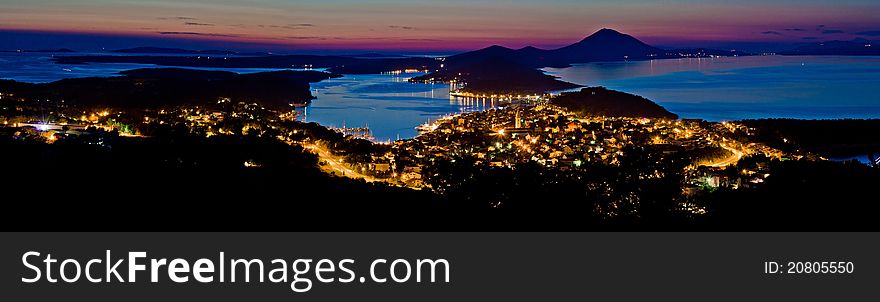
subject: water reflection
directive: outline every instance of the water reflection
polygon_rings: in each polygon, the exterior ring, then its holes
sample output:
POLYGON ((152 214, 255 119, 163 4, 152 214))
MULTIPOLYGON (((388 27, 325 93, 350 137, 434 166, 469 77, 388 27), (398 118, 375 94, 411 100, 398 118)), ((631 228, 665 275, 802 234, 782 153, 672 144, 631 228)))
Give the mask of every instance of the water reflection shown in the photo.
POLYGON ((450 96, 450 90, 458 87, 442 84, 410 83, 408 79, 425 73, 410 73, 367 75, 347 75, 341 78, 331 79, 312 84, 313 94, 317 97, 308 107, 301 109, 304 120, 316 122, 327 126, 340 128, 365 127, 369 128, 373 137, 378 141, 392 141, 399 138, 410 138, 418 134, 414 127, 435 120, 445 115, 483 110, 497 106, 500 100, 484 98, 450 96))

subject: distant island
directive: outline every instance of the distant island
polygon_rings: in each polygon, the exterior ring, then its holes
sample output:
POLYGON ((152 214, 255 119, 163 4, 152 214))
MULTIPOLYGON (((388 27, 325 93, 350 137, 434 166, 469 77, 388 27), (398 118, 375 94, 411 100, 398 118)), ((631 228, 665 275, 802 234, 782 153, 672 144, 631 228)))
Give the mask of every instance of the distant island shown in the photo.
POLYGON ((651 46, 632 36, 607 28, 600 30, 573 44, 556 49, 546 50, 530 46, 519 49, 512 49, 501 46, 495 45, 482 49, 451 56, 447 58, 448 65, 452 67, 459 65, 466 65, 485 60, 490 57, 501 57, 525 66, 536 68, 547 67, 566 67, 572 64, 607 61, 642 60, 671 58, 694 57, 727 56, 742 56, 754 54, 737 51, 714 50, 702 48, 666 50, 651 46))
POLYGON ((279 71, 244 74, 222 71, 209 71, 174 68, 155 68, 124 71, 121 76, 113 77, 74 78, 48 83, 34 84, 0 79, 0 90, 22 97, 32 99, 48 99, 63 100, 68 103, 91 106, 109 106, 137 108, 167 105, 190 104, 203 104, 209 102, 216 102, 218 98, 229 98, 236 101, 259 102, 271 106, 285 106, 289 104, 304 104, 315 98, 310 94, 309 83, 340 76, 336 74, 316 71, 279 71))
POLYGON ((410 79, 415 82, 460 82, 466 85, 461 91, 478 94, 529 94, 580 87, 578 85, 560 81, 536 69, 544 67, 568 67, 572 64, 605 61, 641 60, 672 58, 753 55, 745 52, 715 50, 699 48, 691 49, 665 50, 651 46, 631 36, 609 29, 602 29, 578 42, 558 49, 546 50, 529 46, 516 50, 496 45, 474 51, 454 55, 446 58, 442 68, 430 74, 410 79))
POLYGON ((366 53, 347 55, 342 55, 347 57, 362 58, 405 58, 408 56, 394 54, 390 54, 374 53, 370 52, 372 53, 366 53))
POLYGON ((703 48, 684 48, 680 49, 675 49, 665 50, 664 52, 666 56, 677 57, 699 57, 697 58, 706 57, 719 57, 742 56, 751 56, 755 55, 754 53, 741 51, 737 50, 722 50, 703 48))
POLYGON ((121 49, 109 51, 113 53, 148 54, 190 54, 213 55, 231 55, 254 56, 266 56, 272 54, 265 52, 245 52, 247 53, 233 51, 221 50, 192 50, 176 48, 150 47, 136 47, 134 48, 121 49))
POLYGON ((789 51, 780 52, 783 55, 834 55, 857 56, 873 56, 880 55, 880 45, 876 45, 869 41, 863 40, 859 40, 857 41, 831 41, 809 44, 801 46, 789 51))
POLYGON ((251 56, 230 57, 214 56, 159 56, 155 55, 137 56, 122 56, 88 55, 86 56, 62 56, 53 58, 57 64, 117 63, 152 64, 162 66, 192 67, 229 68, 288 68, 311 69, 316 68, 327 69, 331 72, 349 74, 372 74, 390 71, 410 69, 421 70, 436 70, 441 63, 437 59, 422 57, 388 58, 360 58, 345 56, 297 55, 251 56))
POLYGON ((678 119, 677 115, 670 112, 661 106, 646 98, 640 96, 618 91, 606 89, 605 87, 588 87, 576 92, 565 92, 551 100, 552 103, 565 108, 580 115, 589 116, 600 116, 662 118, 669 119, 678 119))
POLYGON ((76 51, 66 48, 61 48, 59 49, 48 49, 26 50, 22 50, 24 49, 16 50, 0 50, 0 52, 26 53, 71 53, 76 52, 76 51))
POLYGON ((176 48, 148 47, 136 47, 132 48, 113 50, 109 52, 116 53, 150 53, 173 54, 235 54, 237 53, 232 51, 212 50, 191 50, 176 48))
POLYGON ((664 56, 663 50, 646 44, 631 36, 609 29, 603 29, 578 42, 558 49, 546 50, 529 46, 519 49, 512 49, 497 45, 478 50, 450 56, 447 60, 450 67, 454 67, 476 63, 491 57, 500 57, 531 68, 550 67, 566 67, 574 63, 582 63, 602 61, 636 60, 654 58, 660 58, 664 56))

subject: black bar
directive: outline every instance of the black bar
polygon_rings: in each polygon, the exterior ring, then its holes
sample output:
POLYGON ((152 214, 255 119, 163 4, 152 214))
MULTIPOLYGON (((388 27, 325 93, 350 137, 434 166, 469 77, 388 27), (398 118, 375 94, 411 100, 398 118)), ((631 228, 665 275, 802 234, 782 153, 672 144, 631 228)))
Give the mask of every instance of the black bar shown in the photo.
MULTIPOLYGON (((3 233, 0 237, 3 247, 0 251, 3 301, 438 301, 821 301, 856 301, 874 295, 880 276, 877 257, 880 253, 880 236, 876 233, 803 233, 3 233), (377 284, 373 281, 325 284, 317 282, 314 275, 300 275, 313 280, 313 287, 305 292, 292 292, 289 283, 227 282, 200 283, 192 279, 185 283, 176 283, 161 274, 158 284, 149 282, 149 271, 139 272, 135 283, 91 283, 83 278, 74 283, 49 283, 43 279, 34 283, 24 283, 21 278, 34 278, 34 271, 23 264, 22 256, 29 251, 40 252, 42 257, 30 257, 28 262, 40 267, 47 252, 59 261, 70 257, 84 263, 89 259, 103 257, 108 249, 116 260, 124 258, 128 252, 145 251, 148 258, 184 258, 191 264, 202 257, 218 262, 219 251, 230 257, 268 261, 278 258, 291 262, 295 259, 354 259, 353 271, 359 276, 366 276, 373 259, 446 259, 450 264, 450 282, 414 282, 377 284), (851 263, 851 272, 833 274, 795 273, 766 274, 767 262, 826 262, 851 263)), ((125 276, 127 262, 120 265, 120 273, 125 276)), ((102 267, 93 269, 96 275, 104 273, 102 267)))

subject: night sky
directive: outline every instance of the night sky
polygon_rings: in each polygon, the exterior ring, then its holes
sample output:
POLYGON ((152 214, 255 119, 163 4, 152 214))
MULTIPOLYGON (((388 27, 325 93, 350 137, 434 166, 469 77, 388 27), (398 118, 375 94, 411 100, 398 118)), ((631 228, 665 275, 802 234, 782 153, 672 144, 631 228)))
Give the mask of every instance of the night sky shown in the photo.
POLYGON ((139 46, 279 50, 373 50, 446 51, 474 49, 496 44, 512 47, 533 46, 549 48, 570 44, 601 28, 612 28, 635 36, 650 44, 675 47, 773 45, 832 40, 880 39, 880 1, 872 0, 744 0, 618 1, 549 0, 535 1, 451 0, 443 1, 395 0, 367 1, 347 0, 300 1, 262 0, 0 0, 0 50, 68 47, 80 50, 92 50, 139 46))

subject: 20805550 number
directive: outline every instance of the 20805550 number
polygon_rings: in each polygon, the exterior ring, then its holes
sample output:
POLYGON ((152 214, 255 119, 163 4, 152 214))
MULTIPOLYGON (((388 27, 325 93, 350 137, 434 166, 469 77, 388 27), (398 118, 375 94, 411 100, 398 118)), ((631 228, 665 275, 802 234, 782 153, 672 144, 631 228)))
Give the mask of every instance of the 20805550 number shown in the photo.
POLYGON ((765 273, 770 274, 776 274, 780 273, 787 274, 852 274, 854 271, 854 262, 832 261, 799 261, 777 262, 769 261, 765 263, 765 273))

